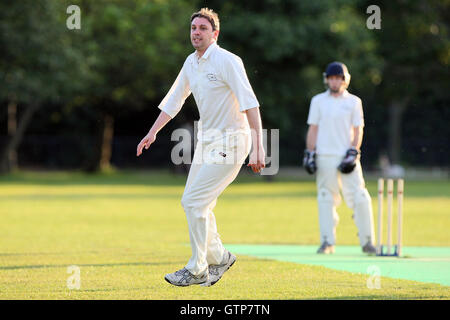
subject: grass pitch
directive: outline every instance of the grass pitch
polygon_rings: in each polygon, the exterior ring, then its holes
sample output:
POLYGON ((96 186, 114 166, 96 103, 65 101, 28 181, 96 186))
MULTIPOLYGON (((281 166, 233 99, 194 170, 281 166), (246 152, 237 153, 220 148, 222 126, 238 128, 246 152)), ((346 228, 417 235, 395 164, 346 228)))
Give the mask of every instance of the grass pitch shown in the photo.
MULTIPOLYGON (((17 173, 0 178, 0 299, 450 299, 450 286, 382 277, 380 290, 367 288, 368 274, 335 270, 316 265, 310 265, 259 258, 238 254, 238 261, 215 286, 208 288, 193 286, 185 288, 174 287, 163 280, 164 275, 183 267, 191 255, 186 220, 180 202, 186 177, 163 173, 120 172, 111 174, 90 176, 77 173, 17 173), (70 290, 67 285, 70 265, 78 265, 80 272, 80 290, 70 290)), ((238 177, 219 199, 215 211, 219 232, 225 245, 251 244, 318 245, 318 219, 314 181, 276 180, 267 183, 260 177, 238 177)), ((450 247, 448 232, 450 225, 450 181, 406 181, 404 205, 404 246, 450 247)), ((343 203, 338 209, 341 220, 337 230, 338 251, 340 245, 358 245, 356 228, 351 217, 352 213, 343 203)), ((376 214, 376 181, 368 180, 368 187, 376 214)))

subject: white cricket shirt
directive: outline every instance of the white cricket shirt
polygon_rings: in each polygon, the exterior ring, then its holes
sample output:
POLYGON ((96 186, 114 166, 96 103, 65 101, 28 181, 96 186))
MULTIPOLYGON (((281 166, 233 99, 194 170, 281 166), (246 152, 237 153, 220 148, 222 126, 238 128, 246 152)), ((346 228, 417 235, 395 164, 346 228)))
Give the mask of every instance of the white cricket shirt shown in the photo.
POLYGON ((316 147, 316 151, 318 155, 327 155, 344 156, 346 152, 351 146, 351 142, 353 138, 353 127, 364 126, 363 112, 361 99, 345 90, 340 97, 335 97, 330 94, 329 90, 312 97, 307 123, 310 125, 318 125, 318 133, 316 147))
POLYGON ((248 80, 242 60, 232 53, 220 47, 215 41, 207 49, 199 60, 196 51, 188 56, 177 78, 169 91, 158 107, 173 118, 180 111, 185 100, 192 92, 200 114, 199 129, 199 138, 203 131, 203 140, 206 140, 207 132, 218 131, 224 134, 242 131, 250 133, 250 129, 245 111, 260 105, 248 80))

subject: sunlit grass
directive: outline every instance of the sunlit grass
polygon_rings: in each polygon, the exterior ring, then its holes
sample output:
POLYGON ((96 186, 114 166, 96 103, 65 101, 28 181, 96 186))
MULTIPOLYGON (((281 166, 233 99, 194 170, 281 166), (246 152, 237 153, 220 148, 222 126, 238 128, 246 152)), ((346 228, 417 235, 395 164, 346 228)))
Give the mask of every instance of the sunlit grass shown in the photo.
MULTIPOLYGON (((162 173, 121 172, 112 174, 88 176, 80 173, 21 173, 0 178, 0 298, 8 299, 291 299, 354 298, 358 299, 395 298, 450 298, 448 287, 403 280, 383 281, 383 289, 371 290, 366 287, 367 276, 317 267, 238 256, 238 261, 217 285, 210 288, 196 286, 187 288, 172 287, 163 280, 164 274, 182 267, 190 256, 190 250, 186 219, 180 203, 186 177, 162 173), (78 265, 81 271, 81 290, 68 290, 66 283, 68 276, 67 267, 71 265, 78 265)), ((318 221, 315 188, 313 181, 275 181, 268 183, 259 178, 243 177, 229 187, 219 199, 215 211, 219 232, 224 243, 250 243, 318 244, 318 221)), ((404 208, 404 244, 412 246, 450 246, 449 230, 450 182, 412 182, 406 181, 404 208)), ((348 208, 343 203, 338 210, 341 220, 337 232, 338 244, 358 244, 357 231, 348 208)), ((373 208, 376 215, 376 181, 368 181, 368 187, 373 199, 373 208)))

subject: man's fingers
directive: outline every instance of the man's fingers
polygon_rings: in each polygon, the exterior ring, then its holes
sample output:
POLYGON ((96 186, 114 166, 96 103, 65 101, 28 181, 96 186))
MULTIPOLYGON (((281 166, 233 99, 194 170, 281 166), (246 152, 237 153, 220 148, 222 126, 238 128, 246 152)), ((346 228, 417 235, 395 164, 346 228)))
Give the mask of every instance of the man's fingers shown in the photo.
POLYGON ((144 140, 143 140, 138 144, 137 151, 137 155, 138 157, 141 153, 142 155, 142 150, 144 146, 144 140))
POLYGON ((265 168, 265 163, 262 159, 262 161, 258 160, 257 164, 258 172, 261 171, 262 168, 265 168))
POLYGON ((137 157, 140 153, 140 148, 141 144, 138 144, 136 152, 137 157))
POLYGON ((253 172, 255 173, 259 173, 261 171, 262 165, 257 163, 256 164, 254 163, 250 163, 246 166, 250 166, 253 172))
POLYGON ((258 160, 255 162, 249 162, 247 166, 249 166, 251 167, 253 172, 257 173, 261 172, 261 169, 264 168, 265 168, 265 161, 263 160, 258 160))
POLYGON ((149 139, 147 139, 145 143, 146 144, 144 144, 146 149, 150 149, 149 148, 154 141, 153 139, 153 141, 149 139))

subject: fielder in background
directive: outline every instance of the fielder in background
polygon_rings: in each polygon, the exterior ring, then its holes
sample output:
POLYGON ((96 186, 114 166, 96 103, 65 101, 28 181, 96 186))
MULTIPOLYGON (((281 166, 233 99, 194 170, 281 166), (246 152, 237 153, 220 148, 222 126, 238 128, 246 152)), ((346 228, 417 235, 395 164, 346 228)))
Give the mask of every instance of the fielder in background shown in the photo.
POLYGON ((218 197, 236 177, 252 146, 248 164, 255 173, 265 167, 265 152, 263 148, 262 127, 259 109, 259 103, 248 80, 242 61, 239 57, 222 48, 216 43, 219 33, 219 19, 216 13, 206 7, 191 15, 191 25, 190 38, 195 51, 188 56, 175 82, 159 106, 161 112, 150 130, 137 147, 137 157, 141 154, 144 146, 147 150, 155 140, 158 132, 180 111, 185 100, 192 92, 200 114, 198 141, 182 198, 181 203, 186 214, 192 251, 192 256, 184 268, 165 276, 165 280, 176 286, 186 286, 197 284, 208 286, 215 284, 235 261, 236 257, 224 248, 218 233, 213 211, 218 197))
POLYGON ((316 253, 323 254, 334 253, 336 241, 336 230, 339 220, 336 208, 341 203, 340 188, 347 206, 353 210, 353 218, 358 229, 359 241, 363 252, 370 254, 375 254, 376 250, 374 246, 374 229, 371 198, 365 186, 360 160, 360 147, 362 142, 364 121, 361 99, 347 91, 350 80, 350 75, 345 64, 338 62, 333 62, 328 65, 324 74, 324 81, 329 89, 312 98, 307 122, 309 126, 306 141, 306 149, 304 153, 303 165, 308 173, 313 174, 317 171, 316 179, 318 196, 317 194, 320 230, 320 247, 316 253))

